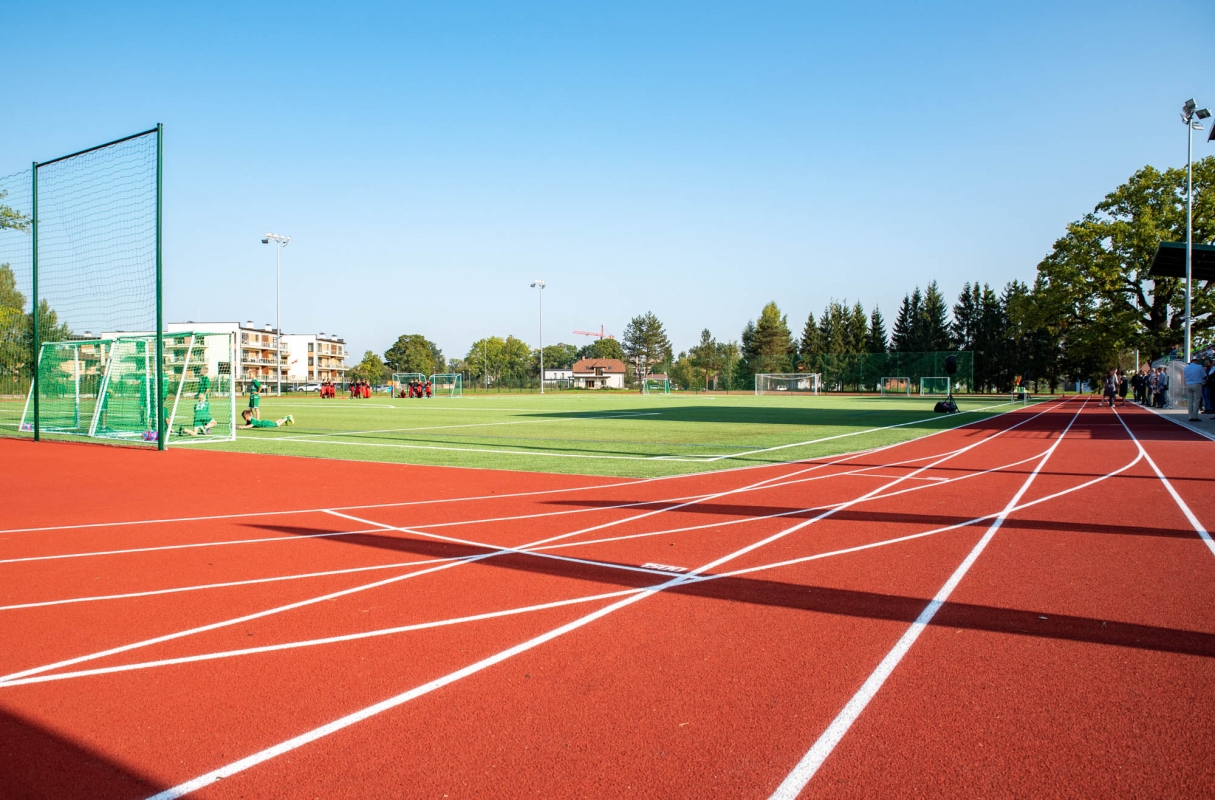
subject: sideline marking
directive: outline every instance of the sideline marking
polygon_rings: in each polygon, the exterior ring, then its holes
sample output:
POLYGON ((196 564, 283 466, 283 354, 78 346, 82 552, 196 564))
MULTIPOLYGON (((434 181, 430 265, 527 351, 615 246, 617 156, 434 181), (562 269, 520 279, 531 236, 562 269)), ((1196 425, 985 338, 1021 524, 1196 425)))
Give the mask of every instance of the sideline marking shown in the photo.
POLYGON ((1087 403, 1086 399, 1055 442, 1051 446, 1014 496, 991 524, 983 536, 923 610, 817 740, 771 796, 769 800, 794 800, 814 776, 895 669, 948 598, 1029 488, 1069 431, 1087 403))
MULTIPOLYGON (((1164 485, 1192 527, 1199 535, 1210 551, 1215 555, 1215 543, 1210 534, 1194 514, 1156 464, 1122 417, 1115 409, 1115 415, 1155 473, 1164 485)), ((1181 425, 1188 429, 1188 426, 1181 425)))

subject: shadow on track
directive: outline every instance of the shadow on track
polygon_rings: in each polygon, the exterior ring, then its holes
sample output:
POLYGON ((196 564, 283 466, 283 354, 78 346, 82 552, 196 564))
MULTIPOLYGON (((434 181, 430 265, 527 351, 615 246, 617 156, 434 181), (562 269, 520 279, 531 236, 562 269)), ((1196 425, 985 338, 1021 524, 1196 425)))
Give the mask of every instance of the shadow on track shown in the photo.
POLYGON ((7 798, 79 798, 91 800, 114 798, 144 798, 167 788, 87 747, 10 712, 0 710, 0 796, 7 798))
MULTIPOLYGON (((1023 635, 1215 658, 1215 634, 1170 628, 1113 622, 1094 618, 1050 614, 1034 610, 1022 610, 948 602, 930 623, 934 627, 961 628, 1014 635, 1023 635)), ((920 614, 930 599, 796 584, 745 577, 730 577, 688 583, 665 590, 670 593, 729 602, 778 607, 834 615, 912 623, 920 614)), ((476 562, 487 567, 585 581, 617 587, 640 588, 664 583, 670 577, 619 569, 619 565, 584 564, 511 552, 476 562)), ((377 534, 361 534, 328 539, 332 542, 368 546, 430 558, 459 559, 495 552, 488 548, 416 538, 404 532, 377 534)), ((305 528, 250 523, 249 527, 301 535, 305 528)))

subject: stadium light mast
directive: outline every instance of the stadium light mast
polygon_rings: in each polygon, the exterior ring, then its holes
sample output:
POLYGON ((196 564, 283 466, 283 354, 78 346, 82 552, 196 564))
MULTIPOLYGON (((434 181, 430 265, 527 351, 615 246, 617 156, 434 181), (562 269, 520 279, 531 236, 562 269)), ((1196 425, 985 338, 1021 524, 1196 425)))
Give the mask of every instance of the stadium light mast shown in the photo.
POLYGON ((546 282, 542 280, 536 280, 531 283, 531 288, 539 288, 539 315, 540 327, 539 338, 540 342, 539 349, 540 357, 539 361, 540 365, 540 393, 544 394, 544 372, 543 349, 543 291, 546 286, 546 282))
POLYGON ((277 243, 276 255, 276 354, 277 395, 281 396, 282 360, 281 300, 281 251, 290 241, 290 236, 267 233, 261 241, 264 244, 277 243))
POLYGON ((1191 361, 1191 309, 1192 257, 1192 131, 1204 129, 1199 120, 1208 119, 1212 115, 1207 108, 1197 108, 1194 99, 1189 99, 1183 106, 1181 117, 1187 128, 1187 195, 1186 218, 1186 246, 1184 336, 1184 357, 1187 364, 1191 361))

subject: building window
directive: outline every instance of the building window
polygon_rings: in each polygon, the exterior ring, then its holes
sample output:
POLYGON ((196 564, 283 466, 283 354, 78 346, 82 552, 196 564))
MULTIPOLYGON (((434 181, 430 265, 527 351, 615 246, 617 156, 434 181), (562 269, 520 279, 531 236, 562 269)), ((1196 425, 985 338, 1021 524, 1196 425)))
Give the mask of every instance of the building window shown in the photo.
POLYGON ((314 366, 314 358, 309 356, 308 361, 308 366, 310 367, 314 366))
POLYGON ((312 343, 308 343, 307 347, 307 351, 310 353, 314 352, 314 344, 312 343))

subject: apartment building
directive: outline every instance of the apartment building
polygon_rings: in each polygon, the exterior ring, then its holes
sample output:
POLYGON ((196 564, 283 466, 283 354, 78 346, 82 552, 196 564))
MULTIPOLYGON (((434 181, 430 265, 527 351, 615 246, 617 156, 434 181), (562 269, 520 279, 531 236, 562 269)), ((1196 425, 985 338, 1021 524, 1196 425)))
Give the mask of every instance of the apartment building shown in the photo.
POLYGON ((251 321, 243 323, 235 322, 188 322, 168 323, 166 329, 168 333, 184 331, 235 333, 240 362, 237 374, 238 387, 242 391, 247 390, 248 383, 257 378, 267 387, 275 386, 278 376, 277 365, 281 365, 283 381, 288 382, 287 361, 288 355, 285 348, 280 348, 280 337, 272 325, 257 326, 251 321))
POLYGON ((287 371, 285 380, 289 379, 294 384, 304 383, 309 384, 328 380, 338 383, 344 382, 346 373, 346 349, 344 340, 333 334, 317 333, 319 334, 285 334, 282 338, 287 354, 287 371))

